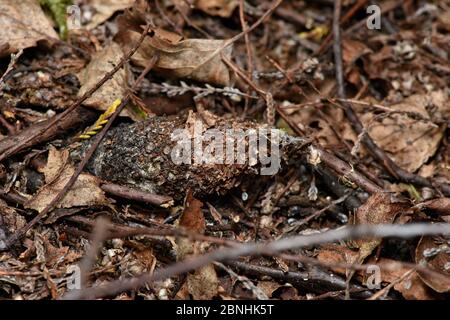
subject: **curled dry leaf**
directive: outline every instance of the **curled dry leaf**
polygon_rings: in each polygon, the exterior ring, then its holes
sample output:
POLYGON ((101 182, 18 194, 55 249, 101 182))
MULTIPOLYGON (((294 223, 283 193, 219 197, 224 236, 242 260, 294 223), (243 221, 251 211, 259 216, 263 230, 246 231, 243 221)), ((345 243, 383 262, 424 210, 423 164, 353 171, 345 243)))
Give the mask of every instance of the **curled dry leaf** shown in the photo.
MULTIPOLYGON (((317 259, 322 262, 329 264, 346 263, 351 263, 357 260, 359 256, 358 251, 353 250, 345 246, 341 245, 333 244, 323 245, 317 254, 317 259)), ((332 270, 337 273, 342 274, 346 273, 346 269, 334 267, 332 270)))
POLYGON ((361 82, 361 78, 360 73, 355 65, 355 63, 358 59, 367 54, 372 52, 365 44, 359 41, 349 39, 345 39, 342 43, 343 51, 343 61, 349 70, 347 73, 347 80, 353 84, 357 85, 361 82))
POLYGON ((440 293, 449 292, 450 290, 450 255, 447 240, 430 237, 423 237, 417 245, 415 258, 417 264, 423 265, 442 274, 442 277, 438 277, 434 274, 425 273, 422 271, 418 271, 418 274, 425 283, 434 290, 440 293), (437 253, 432 251, 441 249, 446 247, 446 250, 442 250, 437 253), (427 254, 432 254, 430 257, 426 257, 427 254))
POLYGON ((88 0, 86 3, 95 9, 95 13, 90 21, 86 27, 89 30, 93 29, 107 20, 116 12, 131 7, 136 0, 88 0))
POLYGON ((215 16, 219 16, 225 18, 230 17, 235 9, 238 5, 238 0, 197 0, 195 3, 195 8, 203 11, 210 15, 215 16))
MULTIPOLYGON (((46 166, 43 170, 46 184, 40 189, 34 197, 25 204, 25 207, 34 209, 40 212, 54 199, 71 177, 75 170, 69 159, 69 154, 68 150, 60 151, 51 146, 46 166)), ((63 199, 58 204, 58 208, 68 208, 80 206, 101 205, 108 203, 103 192, 99 186, 99 179, 86 173, 82 173, 63 199)))
POLYGON ((350 39, 346 39, 342 42, 343 50, 343 62, 347 64, 352 64, 358 59, 364 55, 365 55, 372 52, 365 44, 359 41, 354 40, 350 39))
MULTIPOLYGON (((118 64, 123 56, 123 52, 118 44, 112 42, 93 56, 90 62, 84 70, 80 72, 77 76, 80 81, 81 85, 78 95, 81 96, 86 92, 96 85, 101 78, 118 64)), ((87 99, 83 104, 94 109, 105 111, 116 99, 122 99, 126 92, 131 74, 127 66, 116 72, 113 77, 109 80, 87 99)), ((127 108, 121 112, 121 116, 128 116, 136 121, 142 120, 143 116, 141 113, 131 108, 127 108)))
MULTIPOLYGON (((219 286, 219 281, 213 264, 209 264, 194 271, 187 276, 186 283, 188 290, 195 300, 208 300, 217 295, 219 286)), ((178 224, 188 230, 199 233, 203 233, 205 228, 205 219, 202 211, 203 203, 192 196, 192 192, 188 191, 185 202, 185 208, 178 224)), ((177 258, 180 260, 184 260, 190 256, 202 254, 204 250, 199 242, 194 242, 185 238, 180 238, 177 242, 177 258)))
POLYGON ((257 288, 258 288, 263 291, 263 292, 268 298, 272 298, 272 294, 278 289, 284 285, 278 283, 274 281, 264 281, 262 280, 257 282, 257 288))
MULTIPOLYGON (((404 298, 410 300, 429 300, 437 298, 433 291, 428 288, 419 277, 416 271, 412 273, 399 282, 394 285, 394 289, 401 293, 404 298)), ((395 282, 411 269, 394 260, 382 258, 375 263, 379 266, 381 273, 381 281, 389 283, 395 282)), ((367 262, 371 264, 371 261, 367 262)))
MULTIPOLYGON (((168 77, 192 79, 197 81, 224 86, 230 86, 230 75, 227 65, 222 61, 221 54, 223 54, 226 58, 231 59, 232 46, 225 40, 203 39, 191 39, 183 40, 176 34, 160 29, 153 29, 145 39, 140 47, 130 60, 141 67, 146 67, 149 61, 155 54, 159 54, 159 59, 156 65, 155 70, 168 77)), ((116 36, 115 40, 121 45, 124 52, 127 52, 133 44, 137 42, 142 31, 141 25, 145 22, 144 18, 137 12, 128 11, 123 15, 118 18, 119 33, 116 36)))
MULTIPOLYGON (((416 272, 413 273, 394 285, 394 289, 401 293, 405 299, 412 300, 429 300, 435 298, 435 296, 432 291, 421 280, 416 272)), ((342 245, 333 244, 323 246, 317 254, 317 259, 322 262, 327 264, 348 263, 353 263, 357 260, 359 255, 358 252, 342 245)), ((385 283, 391 283, 396 281, 411 269, 394 260, 383 258, 378 259, 380 260, 371 259, 365 263, 368 265, 377 265, 380 269, 381 282, 385 283)), ((367 281, 369 277, 373 275, 373 271, 369 272, 365 272, 363 269, 356 272, 356 276, 363 284, 367 281)), ((331 271, 344 275, 346 274, 346 270, 341 268, 333 267, 331 271)))
POLYGON ((421 210, 427 210, 431 211, 440 215, 450 215, 450 198, 441 197, 443 198, 439 198, 431 200, 418 204, 419 205, 415 206, 421 210))
POLYGON ((14 0, 0 0, 0 46, 3 50, 0 50, 1 57, 36 45, 38 41, 51 38, 58 39, 58 35, 54 30, 50 21, 45 15, 37 0, 24 0, 20 1, 14 0))
POLYGON ((19 229, 25 226, 26 222, 25 218, 16 212, 15 208, 8 206, 7 203, 0 199, 0 246, 1 248, 2 241, 6 240, 6 236, 15 232, 19 229))
MULTIPOLYGON (((407 203, 398 200, 392 195, 385 193, 374 193, 369 198, 364 205, 358 208, 357 212, 355 214, 355 225, 368 224, 386 224, 393 223, 395 218, 400 212, 408 207, 407 203)), ((352 242, 359 250, 359 254, 357 260, 352 262, 362 263, 382 241, 379 239, 361 239, 352 242)))
MULTIPOLYGON (((414 172, 424 164, 436 151, 445 131, 445 125, 438 126, 429 122, 424 122, 403 114, 395 114, 389 117, 374 121, 374 113, 365 113, 360 117, 366 127, 370 127, 368 131, 370 135, 379 146, 386 151, 389 156, 401 167, 410 172, 414 172)), ((419 94, 410 96, 402 102, 391 106, 392 111, 415 112, 426 118, 444 119, 449 118, 450 106, 446 92, 442 91, 436 91, 425 95, 419 94)))

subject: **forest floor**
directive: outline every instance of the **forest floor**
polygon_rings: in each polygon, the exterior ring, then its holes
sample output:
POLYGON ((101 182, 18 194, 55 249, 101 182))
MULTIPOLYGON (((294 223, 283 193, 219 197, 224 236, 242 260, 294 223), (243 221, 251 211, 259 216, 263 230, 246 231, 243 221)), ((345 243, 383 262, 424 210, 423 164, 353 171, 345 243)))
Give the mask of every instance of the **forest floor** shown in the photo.
POLYGON ((0 299, 220 299, 279 299, 283 300, 360 299, 442 300, 450 298, 450 87, 450 1, 284 0, 75 0, 0 0, 0 299), (189 156, 178 161, 176 132, 189 142, 189 156), (248 133, 226 155, 231 129, 248 133), (199 138, 204 144, 198 149, 194 148, 199 138))

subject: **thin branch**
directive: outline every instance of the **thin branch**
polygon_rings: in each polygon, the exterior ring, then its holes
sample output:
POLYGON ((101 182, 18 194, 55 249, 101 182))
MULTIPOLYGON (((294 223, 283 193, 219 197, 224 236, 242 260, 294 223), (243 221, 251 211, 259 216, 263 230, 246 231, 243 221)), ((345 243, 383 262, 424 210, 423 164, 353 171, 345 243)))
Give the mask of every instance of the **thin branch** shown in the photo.
POLYGON ((104 285, 82 290, 75 290, 66 294, 65 299, 92 299, 107 296, 111 296, 119 293, 125 291, 139 288, 150 282, 162 280, 170 277, 197 269, 215 261, 220 262, 234 260, 242 256, 274 255, 282 251, 343 240, 362 238, 370 238, 374 237, 381 238, 387 237, 408 238, 415 237, 421 235, 450 235, 450 223, 444 223, 428 224, 426 223, 416 223, 407 225, 391 225, 387 224, 377 225, 362 225, 337 229, 322 233, 304 236, 298 236, 279 240, 268 243, 248 244, 243 244, 230 248, 218 249, 207 254, 191 258, 150 274, 145 274, 132 278, 112 281, 104 285))
POLYGON ((88 280, 89 275, 89 271, 94 267, 95 261, 99 251, 101 250, 103 243, 107 236, 109 225, 109 220, 103 217, 100 217, 96 220, 94 229, 92 233, 91 240, 91 244, 84 257, 79 265, 81 273, 81 286, 86 287, 88 280))
POLYGON ((123 198, 136 201, 155 205, 165 207, 172 206, 174 201, 172 197, 154 194, 140 190, 124 186, 111 183, 108 182, 101 185, 101 189, 106 192, 113 195, 123 198))

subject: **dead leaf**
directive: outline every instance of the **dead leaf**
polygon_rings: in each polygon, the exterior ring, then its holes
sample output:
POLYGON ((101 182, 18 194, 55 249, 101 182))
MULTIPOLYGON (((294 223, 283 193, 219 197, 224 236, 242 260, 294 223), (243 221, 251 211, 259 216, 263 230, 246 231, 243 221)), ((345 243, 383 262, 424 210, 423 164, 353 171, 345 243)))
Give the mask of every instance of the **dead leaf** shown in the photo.
MULTIPOLYGON (((25 204, 26 208, 34 209, 40 212, 49 204, 68 181, 74 173, 75 169, 68 159, 68 150, 60 151, 53 147, 50 147, 48 159, 46 167, 43 169, 46 183, 37 193, 34 197, 25 204)), ((82 172, 75 183, 58 205, 59 208, 68 208, 80 206, 102 205, 107 204, 107 200, 103 192, 99 186, 99 178, 82 172)))
MULTIPOLYGON (((321 262, 330 264, 343 263, 341 262, 349 263, 358 259, 359 255, 358 251, 351 250, 351 249, 345 246, 341 245, 333 244, 325 245, 321 247, 317 255, 317 259, 321 262)), ((340 268, 335 267, 330 269, 337 273, 342 274, 346 274, 346 269, 340 268)))
POLYGON ((362 56, 371 52, 371 50, 363 43, 359 41, 349 39, 345 39, 342 43, 343 48, 343 60, 346 65, 350 65, 352 64, 358 59, 362 56))
MULTIPOLYGON (((78 95, 81 96, 97 84, 100 79, 108 72, 112 70, 121 60, 123 53, 119 45, 112 42, 102 50, 94 55, 86 68, 77 75, 81 85, 78 95)), ((117 99, 121 99, 125 96, 131 74, 127 66, 116 72, 114 76, 103 85, 82 104, 95 109, 104 111, 117 99)), ((127 116, 136 121, 143 120, 143 115, 128 107, 121 112, 121 116, 127 116)))
MULTIPOLYGON (((394 196, 386 193, 373 193, 368 199, 365 204, 358 208, 357 212, 355 214, 355 224, 360 225, 367 224, 371 225, 376 224, 388 224, 393 223, 397 215, 404 209, 408 207, 406 203, 394 199, 394 196)), ((359 256, 355 262, 362 263, 382 241, 379 239, 362 239, 351 242, 359 249, 359 256)))
MULTIPOLYGON (((228 68, 221 58, 222 53, 226 58, 231 59, 232 45, 226 46, 227 40, 201 39, 193 39, 183 40, 177 35, 161 29, 154 29, 150 31, 150 36, 147 36, 138 50, 131 59, 132 62, 142 67, 146 67, 151 58, 158 53, 159 59, 155 67, 155 70, 168 77, 191 79, 211 84, 226 86, 230 86, 230 74, 228 68)), ((114 39, 121 45, 125 53, 139 40, 142 31, 141 24, 143 18, 133 11, 128 11, 118 18, 119 32, 114 39)))
POLYGON ((426 273, 422 270, 417 272, 420 278, 432 289, 440 293, 449 292, 450 290, 450 270, 448 266, 450 263, 450 253, 442 251, 427 259, 425 253, 437 249, 441 246, 447 246, 447 252, 448 248, 445 239, 441 239, 430 237, 423 237, 419 242, 416 249, 416 263, 429 268, 442 274, 442 277, 438 277, 434 274, 426 273))
POLYGON ((284 285, 282 285, 274 281, 258 281, 257 286, 258 288, 262 290, 267 297, 272 298, 272 294, 278 289, 284 285))
MULTIPOLYGON (((365 126, 370 126, 369 133, 376 143, 402 168, 410 172, 414 172, 422 166, 436 151, 445 131, 445 126, 440 126, 434 125, 428 122, 419 121, 403 114, 395 114, 372 123, 374 113, 366 113, 361 115, 361 119, 365 126)), ((437 91, 427 94, 419 94, 410 96, 400 103, 389 107, 394 111, 400 111, 415 112, 429 119, 429 114, 427 110, 435 110, 435 117, 439 119, 448 118, 450 110, 450 106, 447 95, 444 91, 437 91)))
POLYGON ((450 215, 450 198, 441 197, 443 198, 439 198, 431 200, 418 204, 419 205, 415 206, 421 210, 429 210, 436 213, 440 215, 450 215))
POLYGON ((138 250, 133 253, 139 261, 143 266, 145 272, 153 272, 154 269, 157 261, 155 256, 154 256, 152 248, 144 248, 146 249, 138 250))
MULTIPOLYGON (((188 274, 186 281, 186 285, 190 294, 192 295, 195 300, 208 300, 217 295, 219 286, 219 281, 213 264, 209 264, 188 274)), ((205 219, 202 211, 203 203, 192 196, 192 191, 189 189, 185 202, 185 208, 178 224, 188 230, 199 233, 203 233, 205 228, 205 219)), ((205 250, 201 243, 184 238, 177 239, 177 260, 184 260, 190 256, 203 254, 205 250)))
POLYGON ((107 20, 112 16, 115 12, 123 10, 132 6, 135 1, 133 0, 88 0, 87 3, 88 4, 95 9, 95 13, 89 23, 86 27, 89 31, 93 29, 107 20))
POLYGON ((205 219, 203 214, 201 210, 203 206, 203 203, 192 196, 192 192, 189 190, 185 203, 185 208, 183 213, 180 219, 179 225, 187 229, 187 230, 199 233, 203 233, 205 228, 205 219))
POLYGON ((230 17, 235 9, 238 5, 238 0, 197 0, 195 3, 195 8, 199 9, 210 15, 215 16, 219 16, 225 18, 230 17))
POLYGON ((54 268, 65 264, 69 264, 80 259, 82 257, 81 253, 73 251, 69 247, 65 246, 61 247, 55 247, 46 236, 43 240, 45 249, 45 260, 47 267, 54 268))
POLYGON ((15 233, 19 229, 25 226, 26 222, 25 218, 16 211, 14 207, 10 207, 7 203, 0 199, 0 242, 6 239, 6 235, 15 233))
POLYGON ((5 56, 36 45, 38 41, 51 38, 58 39, 58 35, 54 30, 51 22, 45 15, 37 0, 24 0, 20 1, 14 0, 0 0, 0 45, 2 48, 0 57, 5 56))
MULTIPOLYGON (((394 289, 400 292, 406 300, 429 300, 435 298, 432 291, 423 283, 415 271, 413 273, 398 283, 394 285, 394 289)), ((342 245, 333 244, 323 246, 317 255, 317 259, 322 262, 327 264, 348 263, 354 263, 358 258, 358 252, 354 251, 347 247, 342 245)), ((406 267, 401 263, 391 259, 383 258, 376 260, 372 258, 365 263, 368 265, 376 265, 380 268, 381 274, 381 281, 384 283, 391 283, 397 280, 410 270, 410 268, 406 267)), ((372 275, 372 272, 366 273, 363 269, 356 272, 357 278, 363 283, 366 281, 367 277, 372 275)), ((334 267, 330 270, 342 275, 346 275, 346 270, 341 268, 334 267)))
POLYGON ((442 27, 449 31, 450 31, 450 9, 447 8, 447 10, 444 10, 438 17, 439 22, 442 27))
MULTIPOLYGON (((416 272, 414 272, 408 276, 404 279, 398 283, 394 285, 394 289, 398 291, 402 294, 405 299, 410 300, 431 300, 436 298, 432 291, 423 283, 416 272)), ((406 267, 399 263, 393 260, 385 258, 381 258, 381 259, 375 263, 380 267, 381 274, 381 278, 382 282, 390 283, 395 281, 401 277, 411 269, 406 267), (391 265, 399 265, 394 269, 391 265)), ((371 264, 371 261, 367 262, 371 264)))

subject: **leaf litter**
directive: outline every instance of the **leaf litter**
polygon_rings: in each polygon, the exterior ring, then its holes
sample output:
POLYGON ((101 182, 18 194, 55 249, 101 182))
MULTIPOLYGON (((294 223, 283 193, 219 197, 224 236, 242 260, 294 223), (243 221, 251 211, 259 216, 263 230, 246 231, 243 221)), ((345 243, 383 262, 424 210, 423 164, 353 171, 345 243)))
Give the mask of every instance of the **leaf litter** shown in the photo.
MULTIPOLYGON (((193 1, 191 7, 183 1, 129 1, 107 0, 38 2, 0 0, 0 89, 0 140, 10 147, 24 142, 21 132, 35 133, 27 147, 0 161, 0 299, 57 299, 69 294, 68 280, 72 270, 85 257, 99 216, 108 216, 111 224, 89 272, 88 286, 93 288, 119 278, 153 274, 177 262, 193 261, 219 247, 238 242, 271 241, 295 234, 310 235, 348 225, 361 226, 388 224, 400 227, 415 222, 450 222, 449 206, 450 156, 448 139, 450 52, 449 1, 404 4, 400 1, 380 1, 388 23, 379 30, 361 28, 366 7, 344 0, 341 40, 346 99, 338 98, 339 84, 335 77, 336 64, 332 54, 333 5, 326 1, 320 5, 313 1, 273 3, 255 0, 242 2, 233 0, 193 1), (174 145, 170 134, 176 129, 185 128, 195 140, 194 122, 201 121, 206 130, 269 128, 274 116, 277 128, 288 133, 279 172, 265 177, 256 173, 262 163, 250 158, 239 164, 203 164, 196 166, 175 166, 169 158, 174 145), (107 125, 109 107, 129 94, 130 100, 85 169, 54 209, 11 246, 7 242, 59 195, 100 132, 79 136, 95 124, 90 122, 68 129, 55 125, 51 141, 40 139, 39 125, 66 110, 122 60, 139 39, 147 23, 150 27, 141 45, 122 68, 77 107, 79 114, 94 112, 107 125), (385 155, 408 173, 429 180, 407 179, 388 169, 363 138, 367 133, 385 155), (59 13, 68 5, 79 5, 81 13, 79 29, 70 29, 59 13), (153 57, 158 56, 155 66, 135 89, 131 85, 153 57), (346 108, 350 104, 361 122, 363 133, 357 133, 346 108), (163 207, 151 203, 155 197, 169 197, 175 201, 163 207), (257 23, 249 33, 240 33, 257 23)), ((209 263, 195 270, 113 295, 118 299, 294 299, 406 299, 423 300, 448 298, 450 273, 449 239, 443 236, 423 236, 410 239, 365 238, 311 246, 276 256, 246 257, 232 263, 209 263), (370 265, 380 268, 380 282, 373 288, 367 285, 371 280, 370 265)))

